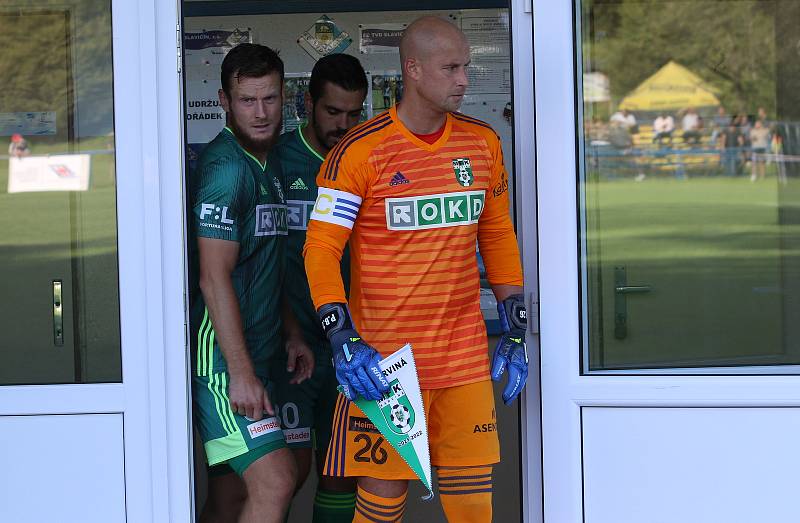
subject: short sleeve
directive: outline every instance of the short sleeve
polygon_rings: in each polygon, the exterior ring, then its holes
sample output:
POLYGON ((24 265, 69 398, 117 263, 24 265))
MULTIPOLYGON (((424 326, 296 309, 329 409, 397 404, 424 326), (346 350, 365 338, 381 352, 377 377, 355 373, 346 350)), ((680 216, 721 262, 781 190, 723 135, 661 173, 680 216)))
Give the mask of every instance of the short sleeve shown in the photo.
POLYGON ((246 174, 244 166, 230 159, 221 159, 198 169, 194 185, 192 215, 195 230, 198 237, 238 241, 242 238, 242 229, 244 217, 244 197, 246 174))

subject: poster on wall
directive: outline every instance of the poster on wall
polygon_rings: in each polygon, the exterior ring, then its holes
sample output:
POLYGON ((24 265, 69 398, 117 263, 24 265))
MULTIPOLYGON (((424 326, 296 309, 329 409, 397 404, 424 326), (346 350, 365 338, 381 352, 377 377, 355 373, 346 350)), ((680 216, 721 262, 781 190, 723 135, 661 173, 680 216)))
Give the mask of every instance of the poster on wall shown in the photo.
POLYGON ((186 92, 187 143, 190 144, 189 157, 191 163, 201 149, 216 136, 225 124, 225 113, 219 102, 221 64, 228 51, 236 45, 252 41, 251 29, 236 29, 229 30, 208 30, 184 33, 186 92))
POLYGON ((370 81, 371 96, 369 97, 371 101, 372 114, 377 115, 387 110, 393 105, 402 99, 403 91, 403 80, 400 71, 371 71, 369 75, 370 81))
POLYGON ((352 39, 348 33, 340 29, 333 20, 326 15, 322 15, 307 29, 301 34, 297 40, 298 45, 315 60, 333 53, 341 53, 352 44, 352 39))
POLYGON ((214 30, 184 33, 184 39, 186 78, 190 80, 195 79, 218 80, 222 61, 229 50, 236 45, 252 41, 250 28, 246 29, 214 30))
POLYGON ((385 23, 383 24, 359 24, 359 51, 363 54, 399 54, 399 47, 402 36, 407 24, 405 23, 385 23))
POLYGON ((282 133, 286 132, 290 132, 298 127, 307 118, 305 104, 305 94, 308 90, 310 79, 310 73, 286 73, 284 81, 283 118, 283 124, 282 133))

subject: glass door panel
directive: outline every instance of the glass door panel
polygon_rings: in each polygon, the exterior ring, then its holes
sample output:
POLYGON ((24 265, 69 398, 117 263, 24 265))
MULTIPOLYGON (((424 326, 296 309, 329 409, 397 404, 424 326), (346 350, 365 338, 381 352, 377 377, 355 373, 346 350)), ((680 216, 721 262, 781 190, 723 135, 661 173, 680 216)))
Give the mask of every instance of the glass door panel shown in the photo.
POLYGON ((63 383, 115 382, 121 379, 117 251, 110 2, 33 0, 17 2, 14 8, 0 8, 0 48, 0 75, 4 80, 0 98, 0 139, 4 144, 0 164, 0 293, 4 300, 0 329, 4 334, 0 347, 0 385, 63 383))
POLYGON ((796 51, 787 44, 800 38, 800 2, 775 0, 658 2, 591 0, 580 3, 580 63, 583 75, 580 192, 583 273, 584 371, 623 369, 772 365, 800 363, 800 339, 792 320, 798 313, 800 214, 800 101, 796 87, 800 81, 796 51))

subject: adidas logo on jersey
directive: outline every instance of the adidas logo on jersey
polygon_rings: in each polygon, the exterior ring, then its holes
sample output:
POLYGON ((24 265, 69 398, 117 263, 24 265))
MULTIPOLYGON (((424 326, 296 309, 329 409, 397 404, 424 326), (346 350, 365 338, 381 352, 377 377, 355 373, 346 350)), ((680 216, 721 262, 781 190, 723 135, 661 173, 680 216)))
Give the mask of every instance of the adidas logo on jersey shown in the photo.
POLYGON ((408 198, 386 198, 385 203, 387 226, 388 230, 417 230, 470 225, 477 223, 484 208, 485 190, 419 196, 408 198))
POLYGON ((301 178, 297 178, 290 186, 289 189, 292 190, 308 190, 308 187, 301 178))
POLYGON ((407 184, 411 182, 402 174, 402 173, 398 171, 392 178, 389 183, 390 186, 395 186, 403 184, 407 184))

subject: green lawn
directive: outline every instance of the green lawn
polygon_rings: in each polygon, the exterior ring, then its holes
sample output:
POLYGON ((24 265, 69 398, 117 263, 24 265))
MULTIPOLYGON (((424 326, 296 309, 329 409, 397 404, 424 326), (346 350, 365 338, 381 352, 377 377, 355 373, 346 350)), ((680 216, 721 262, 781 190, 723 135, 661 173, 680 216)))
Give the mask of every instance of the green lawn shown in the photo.
POLYGON ((783 186, 773 177, 753 183, 748 178, 706 177, 679 179, 668 177, 649 177, 639 182, 629 179, 589 182, 586 186, 586 232, 590 345, 593 368, 681 364, 735 364, 743 358, 755 357, 761 362, 798 360, 786 342, 789 327, 785 319, 794 306, 791 297, 800 279, 798 268, 800 260, 800 187, 795 179, 783 186), (651 285, 652 292, 621 297, 615 290, 615 267, 624 267, 630 285, 651 285), (629 324, 627 335, 620 338, 614 326, 621 311, 629 324))

